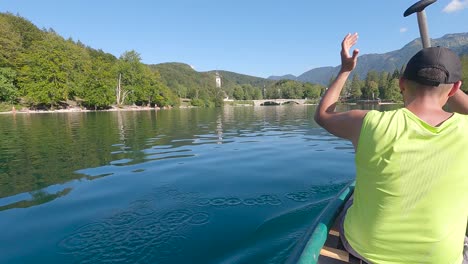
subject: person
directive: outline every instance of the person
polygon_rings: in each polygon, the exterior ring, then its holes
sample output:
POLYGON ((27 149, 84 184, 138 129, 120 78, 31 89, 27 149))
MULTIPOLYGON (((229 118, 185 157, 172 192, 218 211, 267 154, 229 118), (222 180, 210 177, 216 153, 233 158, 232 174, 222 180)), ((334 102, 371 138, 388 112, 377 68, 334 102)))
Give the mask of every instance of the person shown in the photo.
POLYGON ((400 90, 403 96, 404 108, 386 112, 358 110, 335 112, 335 106, 344 85, 350 74, 356 67, 359 49, 350 54, 350 48, 357 43, 358 37, 356 33, 346 35, 342 43, 340 72, 322 98, 315 115, 316 122, 332 134, 351 141, 355 149, 356 184, 352 203, 344 208, 341 230, 343 245, 352 254, 368 263, 417 263, 460 264, 463 260, 464 241, 468 215, 468 115, 468 96, 460 90, 462 73, 460 58, 449 49, 441 47, 424 48, 410 59, 399 82, 400 90), (447 103, 454 113, 444 110, 447 103))

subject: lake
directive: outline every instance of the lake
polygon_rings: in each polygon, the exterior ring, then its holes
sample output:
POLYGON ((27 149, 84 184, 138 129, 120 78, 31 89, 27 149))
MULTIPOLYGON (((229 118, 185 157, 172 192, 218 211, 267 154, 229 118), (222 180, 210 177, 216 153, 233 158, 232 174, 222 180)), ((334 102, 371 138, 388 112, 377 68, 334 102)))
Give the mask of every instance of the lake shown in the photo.
POLYGON ((178 109, 154 111, 66 113, 0 115, 0 263, 283 263, 297 241, 332 197, 354 178, 354 151, 351 143, 334 137, 318 126, 313 120, 315 106, 286 106, 230 107, 214 109, 178 109))

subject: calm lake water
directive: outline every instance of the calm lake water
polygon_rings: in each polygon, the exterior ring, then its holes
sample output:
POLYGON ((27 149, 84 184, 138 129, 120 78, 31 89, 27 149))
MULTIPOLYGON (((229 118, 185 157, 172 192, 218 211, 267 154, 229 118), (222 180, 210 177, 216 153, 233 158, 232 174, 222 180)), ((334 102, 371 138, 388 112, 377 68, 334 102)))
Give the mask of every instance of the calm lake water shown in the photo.
POLYGON ((221 109, 179 109, 156 111, 26 114, 0 115, 0 263, 280 263, 285 260, 297 241, 326 204, 347 183, 354 179, 354 151, 351 143, 331 136, 313 121, 315 106, 270 106, 266 107, 228 107, 221 109))

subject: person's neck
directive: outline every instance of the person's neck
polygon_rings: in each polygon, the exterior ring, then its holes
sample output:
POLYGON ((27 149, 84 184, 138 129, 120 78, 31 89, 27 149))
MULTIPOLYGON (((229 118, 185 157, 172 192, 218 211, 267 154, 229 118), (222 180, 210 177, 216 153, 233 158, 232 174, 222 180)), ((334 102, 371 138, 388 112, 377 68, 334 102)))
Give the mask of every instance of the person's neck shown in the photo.
POLYGON ((439 97, 435 97, 427 96, 419 97, 416 96, 405 99, 405 107, 410 111, 420 118, 420 119, 433 126, 438 126, 441 124, 454 114, 447 112, 442 108, 445 103, 441 102, 439 97))

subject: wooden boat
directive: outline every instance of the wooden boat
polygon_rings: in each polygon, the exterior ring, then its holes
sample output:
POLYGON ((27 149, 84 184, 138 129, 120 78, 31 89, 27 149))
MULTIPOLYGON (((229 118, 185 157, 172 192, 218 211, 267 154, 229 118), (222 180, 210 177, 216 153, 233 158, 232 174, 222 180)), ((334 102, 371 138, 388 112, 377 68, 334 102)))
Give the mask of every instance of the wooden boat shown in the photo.
POLYGON ((361 261, 355 258, 347 252, 346 252, 341 243, 336 221, 338 216, 342 210, 347 200, 351 197, 354 190, 355 182, 353 182, 344 187, 332 201, 328 204, 317 218, 314 224, 307 231, 303 237, 303 239, 297 243, 286 263, 291 264, 295 263, 306 264, 330 264, 353 263, 361 263, 361 261))

